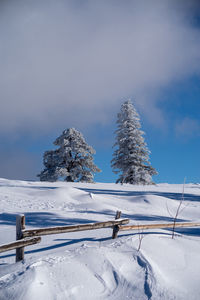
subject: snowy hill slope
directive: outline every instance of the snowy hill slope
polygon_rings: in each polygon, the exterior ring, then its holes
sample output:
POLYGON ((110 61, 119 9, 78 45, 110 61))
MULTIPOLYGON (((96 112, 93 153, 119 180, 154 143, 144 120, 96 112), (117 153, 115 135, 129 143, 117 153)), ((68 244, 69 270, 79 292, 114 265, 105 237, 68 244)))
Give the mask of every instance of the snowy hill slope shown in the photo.
MULTIPOLYGON (((171 239, 171 231, 159 229, 147 231, 142 241, 141 250, 137 251, 139 242, 138 233, 133 231, 121 231, 116 241, 111 239, 112 229, 104 229, 62 234, 42 237, 42 243, 25 248, 25 262, 14 264, 15 256, 14 251, 0 253, 0 299, 18 299, 22 300, 47 299, 118 299, 187 299, 196 300, 200 299, 200 287, 199 283, 200 265, 200 228, 185 228, 177 230, 177 234, 174 240, 171 239)), ((178 205, 182 195, 182 185, 175 185, 161 184, 154 186, 139 186, 107 184, 100 183, 94 184, 72 183, 49 183, 16 181, 0 179, 0 245, 15 240, 15 219, 17 213, 24 213, 26 217, 26 228, 79 224, 100 221, 113 220, 117 209, 122 211, 122 217, 130 218, 131 224, 156 223, 172 222, 178 205)), ((200 185, 187 184, 185 189, 183 209, 178 217, 179 221, 200 221, 200 185)))

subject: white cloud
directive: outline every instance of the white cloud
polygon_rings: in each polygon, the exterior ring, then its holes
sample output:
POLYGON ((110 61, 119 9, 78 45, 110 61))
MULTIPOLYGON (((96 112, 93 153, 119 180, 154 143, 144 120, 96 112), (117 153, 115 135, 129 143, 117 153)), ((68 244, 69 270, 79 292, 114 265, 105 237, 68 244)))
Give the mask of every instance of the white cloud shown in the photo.
POLYGON ((136 103, 152 123, 162 124, 164 118, 153 96, 162 88, 177 80, 199 73, 200 69, 199 61, 200 57, 200 32, 192 25, 190 17, 198 7, 197 1, 164 1, 120 1, 116 0, 102 1, 23 0, 14 1, 10 0, 0 3, 0 97, 1 101, 0 120, 0 133, 25 131, 43 133, 50 131, 55 127, 78 126, 87 126, 92 124, 109 122, 110 118, 115 117, 115 111, 119 109, 119 102, 123 99, 133 95, 136 103))

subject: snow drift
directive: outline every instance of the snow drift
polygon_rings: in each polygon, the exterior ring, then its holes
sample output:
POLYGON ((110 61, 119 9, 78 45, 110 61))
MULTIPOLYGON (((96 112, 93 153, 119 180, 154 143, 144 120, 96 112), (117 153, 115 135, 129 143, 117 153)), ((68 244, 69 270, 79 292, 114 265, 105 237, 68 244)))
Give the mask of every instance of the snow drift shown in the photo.
MULTIPOLYGON (((0 299, 34 300, 39 299, 118 299, 183 299, 198 300, 200 293, 199 279, 200 267, 200 228, 185 228, 177 229, 175 239, 171 240, 171 231, 160 229, 145 231, 140 250, 138 251, 139 237, 136 231, 119 232, 117 240, 111 240, 112 230, 106 229, 62 234, 42 237, 42 243, 25 248, 25 261, 15 264, 15 251, 0 253, 0 299)), ((24 213, 26 217, 26 228, 79 224, 100 221, 113 220, 117 209, 121 210, 123 218, 130 218, 130 223, 135 224, 172 222, 178 205, 182 195, 182 185, 175 185, 161 184, 153 186, 140 186, 108 184, 99 183, 95 184, 71 183, 54 183, 15 181, 0 179, 0 244, 15 241, 15 218, 17 213, 24 213)), ((178 217, 178 221, 199 221, 200 193, 200 185, 186 184, 183 207, 178 217)))

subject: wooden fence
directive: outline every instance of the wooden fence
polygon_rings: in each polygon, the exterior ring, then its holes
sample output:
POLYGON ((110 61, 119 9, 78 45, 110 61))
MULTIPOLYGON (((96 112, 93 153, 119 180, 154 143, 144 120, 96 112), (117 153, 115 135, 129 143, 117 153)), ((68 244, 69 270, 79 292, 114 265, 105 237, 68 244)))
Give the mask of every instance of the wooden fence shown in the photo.
POLYGON ((115 218, 115 220, 85 224, 72 225, 68 226, 61 226, 44 228, 34 229, 25 229, 25 215, 17 215, 16 220, 16 241, 8 244, 0 245, 0 253, 3 252, 16 249, 16 262, 20 261, 24 259, 24 247, 35 244, 40 243, 42 235, 47 235, 63 233, 89 230, 93 230, 103 228, 113 228, 112 234, 112 238, 115 239, 119 231, 136 230, 139 232, 142 230, 151 229, 162 228, 160 229, 169 228, 174 228, 172 229, 183 227, 200 227, 200 223, 192 223, 187 222, 183 223, 176 222, 163 224, 153 224, 135 225, 131 225, 123 226, 129 223, 129 219, 120 219, 121 215, 121 211, 117 211, 115 218))
POLYGON ((82 224, 66 226, 49 227, 47 228, 31 229, 25 230, 25 215, 17 215, 16 220, 16 237, 17 241, 8 244, 0 245, 0 253, 3 252, 16 249, 16 262, 20 261, 24 259, 24 247, 35 244, 39 243, 41 240, 41 236, 44 235, 58 234, 62 233, 82 231, 88 230, 92 230, 104 228, 113 228, 112 238, 116 237, 119 230, 119 226, 121 226, 129 223, 129 219, 119 219, 121 213, 117 212, 115 219, 110 221, 92 223, 86 224, 82 224))

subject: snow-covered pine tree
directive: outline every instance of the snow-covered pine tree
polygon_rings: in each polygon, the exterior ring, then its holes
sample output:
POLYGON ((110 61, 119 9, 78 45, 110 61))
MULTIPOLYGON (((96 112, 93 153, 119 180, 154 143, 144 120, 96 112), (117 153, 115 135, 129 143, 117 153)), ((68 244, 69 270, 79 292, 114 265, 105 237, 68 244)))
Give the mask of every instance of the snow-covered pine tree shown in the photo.
POLYGON ((117 118, 117 124, 118 128, 116 131, 116 141, 114 145, 116 149, 113 154, 113 158, 111 162, 111 166, 115 174, 120 173, 120 175, 116 182, 117 183, 144 184, 152 184, 152 175, 157 174, 156 170, 150 166, 149 159, 149 151, 143 137, 144 132, 140 130, 141 126, 139 116, 130 100, 128 100, 122 104, 120 113, 118 113, 117 118))
POLYGON ((58 149, 44 152, 43 161, 45 168, 38 176, 41 181, 55 181, 63 177, 65 181, 72 182, 78 181, 85 182, 93 182, 93 173, 102 171, 94 164, 92 155, 95 154, 95 150, 90 146, 86 142, 83 136, 80 132, 73 128, 68 129, 63 131, 63 133, 55 140, 54 145, 58 146, 58 149))

